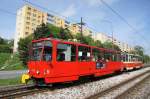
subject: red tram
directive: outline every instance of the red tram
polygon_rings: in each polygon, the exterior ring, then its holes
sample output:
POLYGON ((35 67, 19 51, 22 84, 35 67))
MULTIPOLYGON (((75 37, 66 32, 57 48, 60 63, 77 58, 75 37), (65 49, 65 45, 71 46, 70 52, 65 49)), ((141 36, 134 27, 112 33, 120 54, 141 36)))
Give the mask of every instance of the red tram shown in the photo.
MULTIPOLYGON (((125 68, 125 63, 121 61, 121 52, 118 51, 105 49, 78 43, 74 42, 65 41, 51 38, 43 38, 41 39, 32 41, 32 47, 30 51, 30 60, 28 63, 28 76, 36 81, 37 83, 42 82, 45 84, 50 84, 58 82, 63 82, 74 81, 79 79, 79 77, 88 76, 100 76, 113 73, 116 72, 121 71, 125 68)), ((22 78, 25 79, 29 77, 27 77, 22 78)))

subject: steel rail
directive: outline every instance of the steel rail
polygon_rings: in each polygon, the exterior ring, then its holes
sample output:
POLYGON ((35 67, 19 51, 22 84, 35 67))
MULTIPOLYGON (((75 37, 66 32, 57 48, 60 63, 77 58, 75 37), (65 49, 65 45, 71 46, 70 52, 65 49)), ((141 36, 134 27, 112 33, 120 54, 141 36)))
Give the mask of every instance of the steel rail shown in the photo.
POLYGON ((10 87, 4 88, 0 90, 0 99, 4 99, 11 98, 19 97, 32 94, 35 93, 46 91, 46 88, 39 88, 31 84, 32 85, 25 85, 13 86, 11 89, 10 87))
POLYGON ((144 79, 137 83, 133 86, 128 89, 116 97, 115 99, 123 99, 123 97, 124 97, 130 92, 132 91, 130 90, 135 90, 133 89, 137 87, 142 83, 146 81, 146 80, 150 78, 150 75, 144 78, 144 79))

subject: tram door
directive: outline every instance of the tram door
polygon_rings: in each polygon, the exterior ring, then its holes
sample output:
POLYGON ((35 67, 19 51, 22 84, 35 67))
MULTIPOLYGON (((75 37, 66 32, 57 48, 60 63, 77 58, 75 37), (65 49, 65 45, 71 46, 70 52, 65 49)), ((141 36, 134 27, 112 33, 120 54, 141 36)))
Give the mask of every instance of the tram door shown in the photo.
POLYGON ((55 69, 56 70, 55 72, 59 74, 57 75, 64 76, 69 76, 77 74, 78 68, 76 62, 77 64, 76 59, 76 54, 77 56, 76 51, 76 45, 71 44, 59 43, 57 45, 57 59, 56 59, 57 61, 55 69))
POLYGON ((90 47, 82 46, 78 46, 78 61, 79 73, 84 75, 85 74, 90 74, 92 71, 94 67, 93 66, 91 60, 91 54, 90 47))

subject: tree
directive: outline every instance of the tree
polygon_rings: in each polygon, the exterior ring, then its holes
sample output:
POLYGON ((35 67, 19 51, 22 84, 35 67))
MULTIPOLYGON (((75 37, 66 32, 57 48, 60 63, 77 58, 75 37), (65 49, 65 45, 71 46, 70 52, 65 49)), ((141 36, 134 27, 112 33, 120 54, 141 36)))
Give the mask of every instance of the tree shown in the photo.
POLYGON ((121 51, 120 47, 114 44, 113 47, 115 50, 120 51, 121 51))
POLYGON ((62 29, 64 28, 60 28, 60 38, 65 40, 72 39, 73 39, 73 37, 71 33, 68 28, 62 29))
POLYGON ((1 37, 0 38, 0 44, 5 44, 6 43, 4 39, 1 37))
POLYGON ((52 35, 54 39, 55 38, 60 38, 60 28, 55 26, 51 24, 47 24, 48 30, 49 28, 49 32, 50 34, 48 35, 52 35))
POLYGON ((95 43, 93 38, 89 35, 87 36, 81 35, 81 33, 77 33, 75 37, 78 41, 79 42, 85 44, 92 45, 90 46, 95 46, 95 43))
POLYGON ((4 44, 0 44, 0 53, 11 53, 12 51, 12 50, 9 45, 5 44, 4 46, 4 44))
POLYGON ((112 43, 110 42, 104 42, 103 45, 104 48, 112 49, 112 43))
POLYGON ((103 47, 103 45, 100 40, 96 40, 95 42, 95 46, 99 47, 103 47))
POLYGON ((21 61, 22 61, 24 65, 26 65, 28 60, 29 60, 29 48, 31 44, 31 41, 33 37, 33 35, 31 35, 25 38, 21 38, 18 43, 18 47, 19 57, 21 61))
POLYGON ((34 34, 34 39, 37 39, 46 37, 50 36, 50 31, 47 25, 43 23, 37 27, 33 34, 34 34))
POLYGON ((150 56, 147 55, 143 55, 143 62, 146 63, 150 62, 150 56))
POLYGON ((144 54, 144 48, 140 46, 138 46, 138 45, 134 47, 135 51, 138 55, 143 56, 144 54))
POLYGON ((118 50, 116 51, 121 51, 121 50, 118 46, 114 44, 112 46, 112 42, 104 42, 103 45, 104 48, 118 50))
POLYGON ((66 40, 71 39, 73 39, 73 37, 69 29, 65 28, 65 29, 57 27, 51 24, 46 24, 42 23, 44 24, 39 25, 36 29, 33 34, 34 34, 34 39, 44 38, 49 37, 58 38, 66 40))
POLYGON ((13 40, 8 40, 1 37, 0 38, 0 53, 11 53, 13 48, 13 40))

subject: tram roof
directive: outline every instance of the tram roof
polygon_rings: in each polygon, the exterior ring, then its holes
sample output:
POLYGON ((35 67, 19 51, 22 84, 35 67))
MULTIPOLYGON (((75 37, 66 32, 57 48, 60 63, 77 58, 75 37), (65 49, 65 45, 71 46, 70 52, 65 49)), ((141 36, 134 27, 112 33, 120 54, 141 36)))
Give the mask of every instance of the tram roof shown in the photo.
POLYGON ((94 48, 96 48, 100 50, 105 51, 117 53, 121 53, 121 51, 111 50, 113 49, 102 48, 94 46, 91 46, 86 44, 78 43, 80 42, 67 41, 61 39, 53 38, 41 38, 37 40, 32 40, 33 44, 34 42, 38 42, 48 40, 52 40, 50 41, 54 40, 53 41, 61 42, 67 44, 72 44, 82 46, 94 48))

